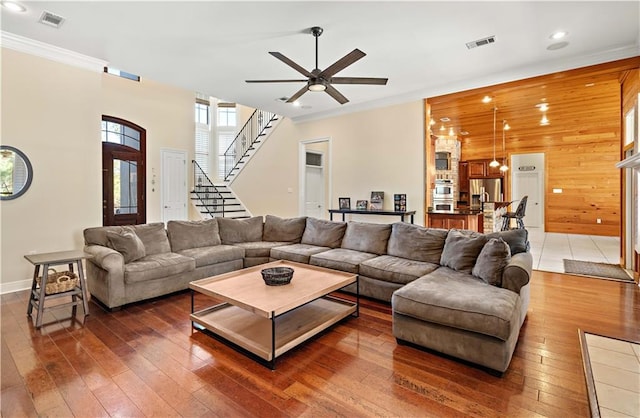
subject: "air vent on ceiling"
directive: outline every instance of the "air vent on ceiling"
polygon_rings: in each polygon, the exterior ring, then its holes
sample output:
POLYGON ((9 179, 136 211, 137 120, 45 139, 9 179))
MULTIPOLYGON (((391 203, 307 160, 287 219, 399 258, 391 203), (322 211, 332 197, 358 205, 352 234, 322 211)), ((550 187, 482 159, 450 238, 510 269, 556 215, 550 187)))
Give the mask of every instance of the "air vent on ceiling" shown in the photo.
POLYGON ((466 43, 466 45, 468 49, 472 49, 481 46, 487 45, 495 42, 495 36, 493 35, 488 37, 466 43))
POLYGON ((58 28, 62 25, 65 20, 65 18, 63 17, 47 11, 45 10, 40 17, 39 22, 46 25, 53 27, 58 28))

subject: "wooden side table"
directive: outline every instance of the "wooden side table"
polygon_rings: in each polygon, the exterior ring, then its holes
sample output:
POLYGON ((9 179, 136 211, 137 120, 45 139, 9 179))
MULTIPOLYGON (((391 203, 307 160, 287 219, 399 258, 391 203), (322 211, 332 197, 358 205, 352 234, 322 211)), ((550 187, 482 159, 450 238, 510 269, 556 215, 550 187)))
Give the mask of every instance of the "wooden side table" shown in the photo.
POLYGON ((92 257, 80 250, 25 255, 24 258, 35 266, 29 302, 27 312, 30 317, 34 306, 37 310, 36 323, 36 328, 42 327, 43 314, 46 310, 72 306, 72 313, 75 317, 77 305, 82 304, 85 316, 89 315, 88 304, 88 293, 84 276, 84 271, 81 260, 92 257), (77 272, 79 280, 79 285, 70 290, 47 295, 45 291, 48 275, 48 271, 51 266, 59 265, 68 264, 69 270, 74 272, 74 263, 77 267, 77 272), (45 304, 46 300, 62 297, 65 296, 71 296, 72 302, 56 305, 51 307, 45 308, 45 304), (41 285, 37 289, 37 279, 39 275, 42 266, 42 274, 41 285))

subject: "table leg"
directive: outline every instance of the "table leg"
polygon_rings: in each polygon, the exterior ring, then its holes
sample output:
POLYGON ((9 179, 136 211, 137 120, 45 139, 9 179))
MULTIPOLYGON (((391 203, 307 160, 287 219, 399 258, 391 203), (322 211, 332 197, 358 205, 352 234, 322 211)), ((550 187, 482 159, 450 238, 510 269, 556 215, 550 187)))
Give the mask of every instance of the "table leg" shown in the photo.
POLYGON ((44 307, 44 303, 46 294, 45 292, 48 275, 49 264, 43 264, 43 270, 41 282, 40 286, 40 290, 38 304, 38 310, 36 320, 36 328, 40 328, 42 324, 43 319, 44 307))
POLYGON ((333 212, 330 212, 330 220, 333 220, 333 212))
POLYGON ((34 272, 32 284, 29 301, 27 311, 27 315, 30 317, 33 309, 33 303, 32 303, 35 299, 34 291, 35 291, 37 284, 37 278, 39 274, 40 266, 41 265, 36 265, 34 269, 34 272))
POLYGON ((413 214, 410 216, 411 220, 411 224, 414 224, 414 215, 413 214))
POLYGON ((88 298, 88 288, 87 290, 82 264, 82 260, 77 260, 77 264, 78 270, 79 280, 82 293, 82 297, 84 313, 85 316, 89 315, 88 298))
POLYGON ((342 220, 344 223, 345 219, 345 214, 343 211, 342 216, 342 220))

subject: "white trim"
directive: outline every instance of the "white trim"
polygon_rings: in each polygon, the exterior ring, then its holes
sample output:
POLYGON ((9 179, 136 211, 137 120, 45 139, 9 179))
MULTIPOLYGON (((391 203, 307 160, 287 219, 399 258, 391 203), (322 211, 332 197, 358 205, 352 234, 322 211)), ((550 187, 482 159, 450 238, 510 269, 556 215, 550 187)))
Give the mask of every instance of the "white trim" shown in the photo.
MULTIPOLYGON (((183 197, 184 209, 184 219, 179 220, 188 220, 189 216, 189 208, 188 204, 190 195, 190 189, 188 169, 188 153, 186 150, 170 148, 160 148, 160 179, 159 183, 160 193, 160 208, 162 221, 166 224, 170 219, 165 219, 165 194, 164 196, 165 182, 168 181, 163 170, 164 166, 164 158, 167 153, 173 153, 182 155, 184 163, 184 183, 185 193, 183 197)), ((157 186, 155 183, 152 187, 157 186)), ((152 182, 156 179, 152 178, 152 182)), ((156 174, 152 174, 153 177, 156 174)))
POLYGON ((5 294, 30 289, 32 284, 32 279, 28 279, 26 280, 17 281, 6 283, 0 283, 0 294, 5 294))
POLYGON ((49 44, 10 33, 2 30, 0 39, 2 47, 37 56, 72 66, 102 73, 109 62, 102 60, 49 44))
POLYGON ((332 137, 322 137, 320 138, 305 140, 301 140, 299 143, 298 171, 299 175, 298 186, 299 193, 298 200, 298 212, 300 216, 305 216, 305 178, 306 172, 305 168, 306 164, 306 145, 321 142, 327 142, 328 146, 327 157, 323 163, 323 168, 325 173, 328 177, 328 191, 329 201, 324 201, 329 206, 332 198, 333 198, 332 189, 332 137))

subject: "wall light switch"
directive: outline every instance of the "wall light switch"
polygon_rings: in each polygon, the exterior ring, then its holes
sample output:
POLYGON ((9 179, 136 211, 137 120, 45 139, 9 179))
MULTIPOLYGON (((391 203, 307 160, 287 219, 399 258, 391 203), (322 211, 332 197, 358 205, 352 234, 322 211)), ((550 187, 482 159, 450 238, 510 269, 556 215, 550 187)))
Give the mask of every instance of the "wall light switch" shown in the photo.
POLYGON ((558 194, 559 194, 563 193, 563 189, 559 188, 554 188, 553 191, 553 193, 558 194))
POLYGON ((290 186, 287 190, 288 193, 293 193, 293 190, 290 186))

